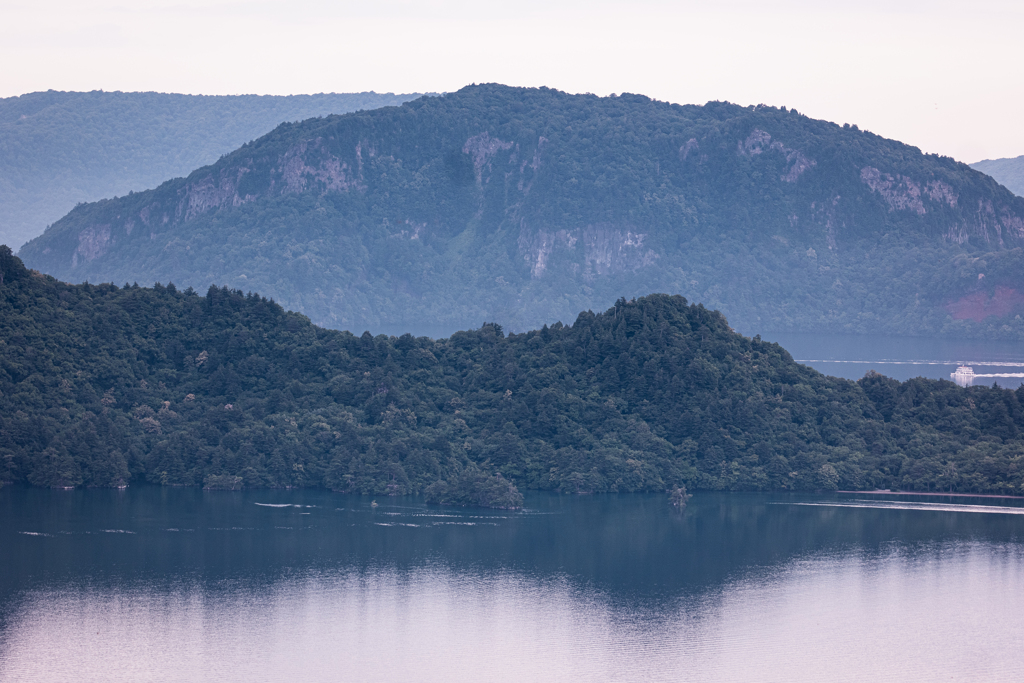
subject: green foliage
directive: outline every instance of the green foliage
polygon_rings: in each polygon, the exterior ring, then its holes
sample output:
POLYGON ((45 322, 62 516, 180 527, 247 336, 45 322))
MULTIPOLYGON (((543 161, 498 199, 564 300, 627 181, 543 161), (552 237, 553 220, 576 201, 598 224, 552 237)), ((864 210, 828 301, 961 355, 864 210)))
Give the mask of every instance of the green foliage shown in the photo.
POLYGON ((47 91, 0 99, 0 242, 17 246, 34 237, 77 204, 154 187, 169 178, 182 176, 274 128, 282 122, 398 104, 416 96, 368 93, 285 96, 200 96, 144 92, 65 92, 47 91))
POLYGON ((446 505, 487 507, 505 509, 518 509, 522 507, 523 497, 513 483, 503 477, 501 473, 490 475, 482 471, 474 465, 463 469, 450 481, 440 480, 426 487, 424 493, 427 502, 446 505))
POLYGON ((224 474, 220 475, 211 475, 204 477, 205 489, 220 490, 240 490, 243 485, 243 477, 224 474))
POLYGON ((1 248, 0 270, 0 479, 44 486, 118 486, 130 481, 216 488, 312 486, 375 495, 426 493, 433 502, 516 507, 519 487, 582 493, 615 491, 736 490, 901 489, 1024 494, 1022 392, 917 378, 903 383, 872 373, 858 382, 828 377, 797 363, 780 346, 733 333, 722 315, 667 294, 619 301, 604 313, 582 312, 573 323, 510 335, 494 323, 440 339, 348 333, 324 329, 260 296, 212 286, 205 296, 168 286, 69 285, 26 269, 8 248, 1 248))
POLYGON ((685 486, 678 486, 670 491, 670 504, 675 507, 681 509, 685 507, 688 501, 692 496, 692 495, 688 493, 685 486))
POLYGON ((713 102, 701 107, 672 105, 636 95, 603 98, 483 84, 386 108, 284 125, 209 166, 148 192, 78 207, 19 252, 28 265, 70 282, 172 281, 203 290, 212 283, 264 294, 330 328, 444 336, 495 319, 511 331, 527 330, 615 300, 659 291, 679 294, 725 312, 736 329, 972 335, 1024 338, 1024 325, 1013 310, 979 323, 954 319, 944 305, 969 294, 990 295, 1000 286, 1024 292, 1020 248, 1024 243, 1024 201, 970 167, 869 133, 807 118, 791 110, 713 102), (963 265, 997 262, 1014 266, 975 272, 963 265))

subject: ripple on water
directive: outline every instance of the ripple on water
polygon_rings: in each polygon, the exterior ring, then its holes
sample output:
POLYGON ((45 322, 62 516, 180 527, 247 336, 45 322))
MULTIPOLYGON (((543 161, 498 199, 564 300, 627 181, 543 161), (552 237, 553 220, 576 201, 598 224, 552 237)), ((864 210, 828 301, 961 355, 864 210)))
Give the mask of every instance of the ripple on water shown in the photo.
POLYGON ((1017 680, 1024 665, 1024 521, 1013 506, 970 506, 818 496, 697 495, 682 515, 668 509, 663 497, 533 497, 535 514, 499 514, 403 506, 409 513, 382 515, 355 504, 336 514, 337 497, 304 493, 300 500, 321 502, 325 511, 288 529, 296 511, 277 512, 248 504, 263 492, 202 499, 201 504, 170 515, 165 499, 189 493, 157 490, 144 514, 123 507, 125 498, 93 517, 29 515, 10 520, 4 542, 17 550, 0 561, 0 584, 17 590, 0 596, 0 680, 47 683, 59 681, 385 681, 718 681, 1017 680), (99 530, 129 527, 138 535, 99 542, 99 530), (408 532, 380 527, 433 527, 408 532))
POLYGON ((698 681, 1011 680, 1024 660, 1019 647, 1024 599, 1024 563, 1019 552, 1000 551, 982 544, 961 544, 910 557, 897 551, 880 558, 851 553, 808 558, 777 569, 757 571, 697 597, 658 607, 617 604, 605 594, 565 578, 529 576, 513 572, 473 573, 435 565, 404 572, 384 568, 302 576, 259 590, 240 584, 166 591, 144 586, 125 589, 87 589, 31 592, 7 627, 0 668, 6 680, 41 681, 267 681, 298 677, 305 681, 363 680, 472 681, 698 681), (986 634, 985 642, 964 643, 959 638, 976 627, 986 634))

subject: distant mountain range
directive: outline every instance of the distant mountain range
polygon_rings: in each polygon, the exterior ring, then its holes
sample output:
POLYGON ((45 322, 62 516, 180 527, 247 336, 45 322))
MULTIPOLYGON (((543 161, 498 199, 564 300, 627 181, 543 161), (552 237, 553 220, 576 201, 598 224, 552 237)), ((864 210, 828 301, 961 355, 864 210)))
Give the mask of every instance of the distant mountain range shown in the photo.
POLYGON ((0 99, 0 242, 17 248, 80 203, 149 188, 212 162, 246 142, 264 134, 282 122, 398 104, 418 96, 369 93, 286 96, 196 96, 176 94, 107 92, 65 92, 47 91, 0 99))
POLYGON ((80 206, 20 250, 26 265, 70 282, 166 282, 203 289, 213 283, 260 292, 330 328, 441 336, 491 320, 517 331, 576 317, 577 311, 602 307, 609 301, 657 292, 677 293, 723 311, 735 328, 748 332, 795 330, 1024 337, 1024 199, 964 164, 857 129, 808 118, 792 110, 717 103, 684 107, 629 94, 604 98, 540 89, 480 85, 391 107, 287 124, 211 164, 150 191, 80 206))
POLYGON ((992 160, 986 160, 970 164, 972 168, 992 176, 1000 183, 1019 196, 1024 196, 1024 155, 1014 158, 1004 158, 992 160))

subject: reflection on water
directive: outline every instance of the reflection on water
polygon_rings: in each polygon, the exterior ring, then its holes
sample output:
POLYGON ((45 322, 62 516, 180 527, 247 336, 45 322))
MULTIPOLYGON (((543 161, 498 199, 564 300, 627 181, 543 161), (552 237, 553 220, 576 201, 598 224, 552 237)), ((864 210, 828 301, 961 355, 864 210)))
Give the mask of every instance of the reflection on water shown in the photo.
POLYGON ((529 497, 526 513, 450 510, 399 498, 371 509, 368 499, 310 491, 216 492, 141 487, 124 492, 0 490, 1 544, 12 551, 0 569, 0 680, 53 681, 339 681, 480 681, 1015 680, 1024 659, 1024 551, 1020 500, 866 498, 862 495, 809 496, 697 494, 682 516, 670 509, 664 496, 529 497))
POLYGON ((877 509, 919 510, 926 511, 955 512, 981 514, 1001 514, 1024 515, 1024 507, 971 504, 921 502, 905 500, 889 500, 858 499, 854 500, 803 502, 787 503, 793 505, 877 509))
POLYGON ((894 337, 882 335, 857 335, 794 333, 770 333, 762 335, 765 340, 776 342, 792 354, 793 358, 826 374, 855 380, 872 370, 902 381, 919 376, 935 379, 951 379, 959 366, 970 366, 977 377, 970 382, 976 385, 995 383, 1002 387, 1016 389, 1024 382, 1024 345, 1018 342, 1002 341, 941 339, 922 337, 894 337))

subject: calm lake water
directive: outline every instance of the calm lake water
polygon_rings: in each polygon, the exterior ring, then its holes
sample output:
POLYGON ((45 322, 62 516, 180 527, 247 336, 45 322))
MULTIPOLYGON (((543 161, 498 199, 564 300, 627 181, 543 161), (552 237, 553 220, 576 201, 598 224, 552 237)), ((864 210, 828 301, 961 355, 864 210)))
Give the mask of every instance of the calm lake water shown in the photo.
POLYGON ((570 496, 530 494, 523 513, 426 507, 415 499, 371 499, 316 491, 219 492, 138 486, 125 491, 0 489, 0 681, 739 681, 1019 681, 1024 662, 1024 500, 831 495, 696 494, 682 515, 670 509, 664 495, 570 496))
MULTIPOLYGON (((799 362, 811 366, 825 374, 857 380, 871 370, 903 381, 917 376, 950 380, 950 375, 961 364, 971 366, 977 374, 1024 374, 1024 344, 1018 342, 974 340, 956 340, 921 337, 894 337, 878 335, 840 335, 797 333, 771 333, 761 335, 765 340, 779 343, 799 362)), ((973 384, 990 386, 994 382, 1002 387, 1017 389, 1024 381, 1024 377, 979 377, 973 384)))

